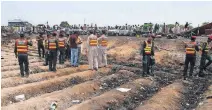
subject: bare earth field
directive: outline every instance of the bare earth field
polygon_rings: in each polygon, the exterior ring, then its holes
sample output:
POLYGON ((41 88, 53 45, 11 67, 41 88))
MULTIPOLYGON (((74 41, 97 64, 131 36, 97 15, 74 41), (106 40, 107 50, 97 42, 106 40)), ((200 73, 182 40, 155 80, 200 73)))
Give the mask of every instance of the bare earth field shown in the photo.
MULTIPOLYGON (((190 110, 194 109, 201 110, 211 110, 212 106, 212 66, 205 72, 207 77, 203 78, 195 77, 191 78, 186 81, 182 80, 182 73, 184 66, 185 55, 184 54, 184 45, 182 41, 190 41, 187 39, 181 38, 177 39, 155 38, 155 44, 159 48, 155 48, 155 56, 156 62, 154 76, 142 77, 142 57, 140 54, 140 47, 146 38, 141 38, 121 36, 116 37, 114 36, 109 36, 108 55, 108 67, 101 68, 97 71, 88 70, 87 56, 85 54, 85 41, 88 36, 82 36, 84 40, 82 54, 82 61, 80 67, 69 67, 70 64, 68 60, 62 65, 57 64, 57 72, 48 72, 48 67, 43 65, 44 59, 38 58, 37 47, 36 42, 33 37, 33 45, 30 49, 29 56, 30 75, 29 78, 20 78, 18 61, 15 57, 13 50, 14 44, 6 45, 2 45, 1 51, 3 59, 1 59, 1 110, 49 110, 50 106, 52 102, 57 102, 57 109, 60 110, 190 110), (26 100, 22 101, 15 100, 15 97, 24 94, 26 100), (127 91, 119 91, 120 88, 129 90, 127 91)), ((197 74, 199 65, 200 55, 198 52, 194 74, 197 74)), ((197 38, 199 42, 206 40, 205 38, 197 38)))

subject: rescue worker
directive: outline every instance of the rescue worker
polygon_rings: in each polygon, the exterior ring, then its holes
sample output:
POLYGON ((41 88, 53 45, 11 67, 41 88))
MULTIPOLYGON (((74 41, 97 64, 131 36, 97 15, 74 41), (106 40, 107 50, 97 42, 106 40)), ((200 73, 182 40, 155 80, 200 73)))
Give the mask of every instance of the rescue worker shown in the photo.
POLYGON ((203 70, 207 70, 205 69, 212 63, 212 59, 210 55, 209 56, 209 51, 210 49, 211 51, 212 47, 209 47, 209 45, 212 40, 212 35, 208 37, 208 41, 203 43, 202 47, 201 51, 202 49, 202 54, 201 58, 200 65, 199 77, 204 77, 204 75, 203 70), (206 60, 208 60, 207 64, 205 64, 206 62, 206 60))
POLYGON ((43 37, 43 33, 39 33, 41 34, 37 37, 36 41, 37 39, 37 43, 38 49, 39 57, 41 57, 41 48, 42 50, 42 57, 44 58, 45 51, 44 48, 43 42, 44 38, 43 37))
POLYGON ((32 41, 28 41, 28 40, 24 38, 24 33, 20 33, 20 38, 15 41, 15 45, 14 52, 17 59, 18 56, 18 60, 20 68, 21 77, 25 77, 23 76, 26 75, 27 78, 29 75, 29 67, 28 56, 28 52, 27 54, 28 50, 28 45, 32 46, 32 41), (25 70, 25 74, 24 73, 25 70))
POLYGON ((89 69, 94 70, 96 70, 97 72, 98 68, 98 46, 97 48, 98 44, 97 37, 98 36, 94 35, 94 31, 92 30, 91 29, 90 34, 87 39, 87 47, 86 54, 88 54, 89 68, 89 69))
POLYGON ((98 39, 99 44, 98 53, 98 61, 99 67, 106 67, 107 65, 107 54, 106 53, 107 49, 108 39, 105 35, 106 33, 104 29, 102 32, 103 36, 102 34, 98 39))
POLYGON ((64 34, 60 34, 60 37, 58 38, 59 52, 60 52, 59 59, 59 64, 64 64, 65 58, 65 50, 66 44, 65 46, 66 42, 66 38, 62 35, 64 34))
POLYGON ((144 42, 142 46, 141 45, 141 50, 142 50, 140 54, 143 54, 143 76, 147 76, 145 75, 150 74, 150 68, 151 70, 150 66, 153 65, 151 63, 151 59, 154 59, 154 47, 153 49, 154 45, 154 42, 152 41, 152 37, 147 37, 149 38, 145 41, 144 42))
POLYGON ((80 36, 78 34, 77 40, 78 54, 78 62, 77 60, 78 64, 79 64, 81 60, 81 54, 82 44, 82 40, 80 36))
POLYGON ((186 54, 185 63, 183 77, 184 75, 184 80, 186 80, 187 76, 187 71, 189 63, 190 63, 190 69, 189 76, 191 77, 193 73, 194 65, 195 67, 196 55, 196 51, 199 51, 199 48, 196 42, 195 43, 196 37, 197 36, 192 36, 191 39, 191 41, 187 43, 186 44, 185 46, 186 50, 186 54))
POLYGON ((49 53, 48 47, 48 43, 50 36, 50 34, 47 34, 47 37, 44 41, 45 45, 44 43, 45 47, 45 61, 44 66, 47 66, 48 65, 49 53))
POLYGON ((71 62, 71 66, 76 67, 78 67, 78 61, 77 63, 78 59, 78 51, 77 42, 78 32, 75 31, 73 35, 71 35, 69 39, 70 45, 71 50, 70 48, 71 55, 71 59, 70 57, 71 62))
POLYGON ((54 33, 53 34, 49 39, 48 42, 49 58, 49 71, 53 71, 56 72, 56 68, 57 58, 58 44, 58 40, 56 39, 56 35, 58 34, 54 33))

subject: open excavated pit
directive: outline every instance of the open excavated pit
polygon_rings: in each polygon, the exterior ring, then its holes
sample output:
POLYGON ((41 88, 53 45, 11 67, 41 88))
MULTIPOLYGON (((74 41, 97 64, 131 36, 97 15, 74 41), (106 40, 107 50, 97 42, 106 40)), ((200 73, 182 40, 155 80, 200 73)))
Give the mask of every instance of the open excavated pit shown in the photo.
POLYGON ((179 110, 180 106, 181 106, 180 102, 181 98, 183 98, 182 92, 183 90, 183 84, 179 82, 177 82, 172 84, 171 84, 166 87, 163 88, 151 98, 145 102, 137 108, 134 110, 158 110, 156 109, 160 110, 164 109, 169 110, 179 110))
MULTIPOLYGON (((14 102, 14 97, 17 95, 21 94, 25 94, 26 95, 26 99, 28 99, 32 97, 39 96, 37 95, 42 94, 52 92, 56 90, 60 90, 67 87, 72 85, 78 83, 88 80, 91 78, 94 78, 98 73, 94 71, 89 71, 91 70, 87 71, 72 74, 65 76, 64 76, 54 79, 47 80, 39 82, 31 83, 18 86, 14 87, 7 88, 3 88, 1 91, 2 95, 1 97, 2 101, 2 106, 8 105, 10 101, 14 102), (79 82, 75 82, 75 78, 79 79, 79 82)), ((108 68, 103 68, 99 71, 105 71, 102 73, 108 73, 110 69, 108 68)))
MULTIPOLYGON (((128 72, 124 72, 120 71, 115 74, 109 75, 92 81, 88 81, 77 85, 72 87, 67 88, 62 90, 50 93, 44 94, 40 96, 33 98, 30 99, 24 102, 20 102, 15 104, 4 107, 2 109, 8 110, 16 108, 26 110, 30 109, 31 110, 44 109, 48 109, 48 108, 52 101, 56 101, 58 104, 58 109, 65 109, 69 107, 74 104, 72 101, 73 100, 83 100, 83 99, 92 95, 94 94, 92 93, 104 92, 102 89, 106 90, 106 85, 111 85, 110 83, 111 81, 115 83, 116 82, 117 84, 122 81, 123 83, 127 81, 117 80, 113 80, 114 78, 117 79, 129 78, 133 76, 135 74, 128 72), (40 102, 39 104, 33 103, 34 101, 38 101, 40 102), (46 98, 48 99, 45 99, 46 98)), ((118 86, 120 85, 114 85, 114 87, 118 86)), ((108 90, 110 89, 109 87, 108 90)))
POLYGON ((80 65, 79 67, 75 68, 70 68, 58 69, 56 73, 54 72, 45 72, 37 74, 31 74, 28 78, 12 77, 6 78, 1 80, 1 88, 4 88, 17 86, 23 84, 38 82, 50 79, 55 78, 66 75, 72 74, 72 73, 84 71, 88 69, 88 65, 80 65))

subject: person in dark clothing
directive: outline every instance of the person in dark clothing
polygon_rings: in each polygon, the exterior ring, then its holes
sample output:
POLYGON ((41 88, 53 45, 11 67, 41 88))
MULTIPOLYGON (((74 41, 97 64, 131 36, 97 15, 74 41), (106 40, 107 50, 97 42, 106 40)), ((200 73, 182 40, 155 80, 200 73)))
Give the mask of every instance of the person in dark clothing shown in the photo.
POLYGON ((27 54, 28 50, 28 45, 32 46, 32 41, 28 41, 27 39, 24 39, 24 33, 21 33, 20 36, 20 38, 15 41, 15 45, 14 52, 17 59, 18 56, 18 60, 20 68, 21 77, 24 77, 24 70, 25 72, 26 77, 30 76, 29 75, 29 67, 28 56, 28 52, 27 54))
POLYGON ((183 77, 184 75, 184 80, 186 80, 187 76, 187 71, 189 63, 190 63, 190 69, 189 76, 191 77, 193 73, 194 65, 195 67, 196 55, 196 51, 199 51, 199 47, 195 41, 196 40, 196 36, 192 36, 191 39, 191 41, 187 43, 186 44, 185 46, 186 50, 186 54, 185 63, 183 77))
POLYGON ((35 31, 35 26, 33 26, 33 34, 35 31))
POLYGON ((54 33, 53 32, 53 36, 50 37, 48 41, 48 45, 49 55, 49 71, 53 71, 56 72, 56 68, 57 58, 58 44, 58 40, 56 39, 56 35, 58 34, 54 33))
POLYGON ((152 41, 152 37, 150 37, 145 41, 144 42, 142 46, 141 44, 141 50, 140 54, 143 55, 143 60, 142 58, 143 62, 143 76, 147 76, 145 75, 150 74, 150 69, 152 68, 150 68, 153 64, 152 65, 154 58, 154 47, 153 49, 154 45, 154 42, 152 41))
POLYGON ((70 55, 71 57, 70 52, 70 44, 66 44, 66 59, 70 59, 70 55))
POLYGON ((184 28, 186 32, 187 31, 189 26, 189 23, 187 21, 184 28))
POLYGON ((205 69, 212 63, 212 59, 210 55, 209 54, 209 50, 212 50, 212 47, 209 47, 209 45, 212 40, 212 36, 209 36, 208 39, 208 41, 203 43, 201 50, 202 50, 202 53, 200 65, 199 77, 204 77, 204 76, 203 70, 207 70, 205 69), (208 60, 207 64, 205 64, 206 62, 206 60, 208 60))
POLYGON ((44 66, 47 66, 48 64, 49 54, 48 45, 48 41, 50 37, 50 34, 47 34, 47 37, 44 42, 45 44, 45 61, 44 66))
POLYGON ((42 50, 42 57, 44 58, 45 51, 43 42, 44 38, 43 39, 43 34, 42 33, 37 37, 36 41, 37 39, 37 43, 38 49, 39 57, 41 57, 41 48, 42 50))
POLYGON ((71 50, 70 48, 71 54, 71 59, 70 57, 71 62, 71 66, 77 67, 78 65, 78 50, 77 43, 78 35, 77 37, 78 33, 78 32, 75 31, 73 35, 71 35, 69 39, 70 45, 71 50))

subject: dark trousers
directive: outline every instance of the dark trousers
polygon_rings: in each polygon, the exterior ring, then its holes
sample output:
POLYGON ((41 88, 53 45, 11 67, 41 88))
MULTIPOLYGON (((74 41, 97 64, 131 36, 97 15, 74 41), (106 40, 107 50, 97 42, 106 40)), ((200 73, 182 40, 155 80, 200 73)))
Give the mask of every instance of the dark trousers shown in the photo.
POLYGON ((81 57, 81 47, 78 47, 78 65, 80 63, 81 57))
POLYGON ((69 46, 67 46, 66 51, 66 59, 70 59, 70 50, 69 46))
POLYGON ((185 63, 183 76, 186 77, 187 77, 188 64, 189 65, 190 63, 190 69, 189 76, 192 76, 195 64, 196 58, 196 56, 190 55, 186 55, 185 63))
POLYGON ((45 50, 44 49, 44 45, 38 44, 38 49, 39 57, 41 57, 41 48, 42 50, 42 56, 44 59, 45 50))
POLYGON ((27 54, 18 54, 18 58, 20 69, 21 76, 24 76, 24 72, 25 70, 25 74, 28 75, 29 75, 29 69, 28 65, 29 67, 28 56, 27 54))
POLYGON ((203 71, 203 69, 207 68, 212 62, 212 60, 210 56, 211 55, 206 54, 202 54, 200 64, 200 69, 199 76, 204 76, 203 71), (207 64, 206 65, 206 60, 208 60, 207 64))
POLYGON ((148 55, 144 55, 143 58, 143 75, 148 74, 150 74, 149 70, 150 71, 151 62, 151 58, 150 57, 152 56, 148 55))
POLYGON ((61 48, 59 49, 60 53, 59 58, 59 62, 60 64, 64 64, 65 58, 65 48, 61 48))
POLYGON ((48 65, 49 58, 49 54, 47 50, 45 53, 45 64, 43 65, 48 65))
POLYGON ((50 51, 49 52, 49 71, 56 71, 57 55, 57 51, 56 50, 52 50, 50 51))

